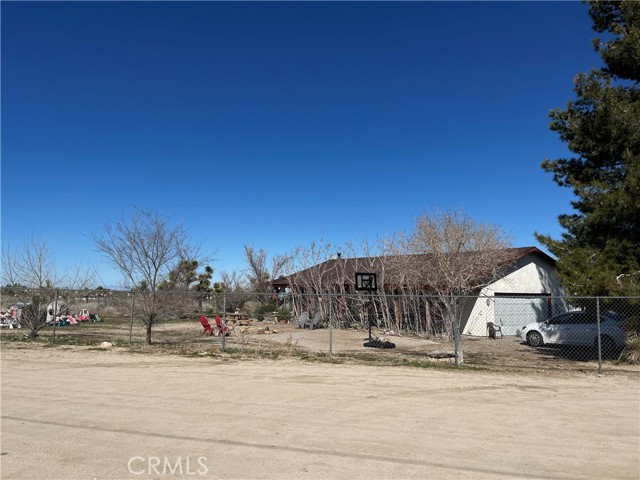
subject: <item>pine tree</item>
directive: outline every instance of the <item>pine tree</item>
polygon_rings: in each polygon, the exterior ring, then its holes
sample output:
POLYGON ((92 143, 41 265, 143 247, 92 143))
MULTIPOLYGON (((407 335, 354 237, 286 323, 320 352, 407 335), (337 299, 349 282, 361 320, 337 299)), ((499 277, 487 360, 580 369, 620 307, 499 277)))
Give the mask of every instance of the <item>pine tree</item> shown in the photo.
POLYGON ((559 186, 571 188, 576 198, 572 203, 574 213, 559 215, 558 220, 564 231, 561 239, 557 240, 545 235, 536 234, 537 239, 547 247, 558 259, 558 273, 572 295, 640 295, 640 3, 632 1, 612 2, 589 2, 589 11, 595 32, 605 33, 606 39, 594 38, 594 47, 604 61, 603 68, 576 75, 574 82, 575 100, 569 101, 565 109, 556 109, 551 112, 551 130, 555 131, 573 154, 572 158, 547 159, 542 164, 543 169, 553 174, 553 179, 559 186))

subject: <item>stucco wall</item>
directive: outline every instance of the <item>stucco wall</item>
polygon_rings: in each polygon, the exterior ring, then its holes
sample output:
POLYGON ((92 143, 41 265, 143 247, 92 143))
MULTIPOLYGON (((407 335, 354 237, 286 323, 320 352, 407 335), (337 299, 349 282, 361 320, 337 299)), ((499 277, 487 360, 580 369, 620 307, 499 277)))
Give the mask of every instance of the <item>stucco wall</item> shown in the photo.
POLYGON ((484 288, 480 293, 480 297, 476 299, 469 299, 462 305, 461 329, 462 333, 468 335, 482 336, 486 335, 486 326, 487 322, 497 323, 495 317, 495 303, 493 299, 495 293, 534 294, 549 294, 553 297, 563 296, 563 291, 554 274, 554 268, 552 264, 539 255, 529 254, 518 261, 513 270, 508 275, 484 288))

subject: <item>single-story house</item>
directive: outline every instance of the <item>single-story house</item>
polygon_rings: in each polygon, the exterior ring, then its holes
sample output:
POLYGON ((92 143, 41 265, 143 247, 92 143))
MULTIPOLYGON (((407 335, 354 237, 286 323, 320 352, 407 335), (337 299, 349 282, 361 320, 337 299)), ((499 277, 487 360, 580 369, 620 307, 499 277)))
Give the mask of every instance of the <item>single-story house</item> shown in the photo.
MULTIPOLYGON (((504 335, 515 335, 518 329, 527 323, 546 320, 550 316, 566 310, 562 288, 555 274, 555 259, 535 247, 505 248, 508 260, 501 270, 501 277, 474 292, 472 297, 462 298, 458 305, 458 316, 461 332, 467 335, 486 336, 488 321, 501 326, 504 335)), ((355 272, 383 272, 383 263, 393 257, 343 258, 337 256, 326 261, 288 276, 272 281, 275 292, 294 291, 301 293, 355 293, 355 272)), ((385 293, 402 295, 407 289, 397 284, 397 280, 389 280, 390 276, 378 275, 378 290, 385 293)), ((430 254, 419 255, 405 256, 407 268, 414 264, 429 265, 430 254)), ((429 294, 429 285, 420 286, 421 292, 429 294)))

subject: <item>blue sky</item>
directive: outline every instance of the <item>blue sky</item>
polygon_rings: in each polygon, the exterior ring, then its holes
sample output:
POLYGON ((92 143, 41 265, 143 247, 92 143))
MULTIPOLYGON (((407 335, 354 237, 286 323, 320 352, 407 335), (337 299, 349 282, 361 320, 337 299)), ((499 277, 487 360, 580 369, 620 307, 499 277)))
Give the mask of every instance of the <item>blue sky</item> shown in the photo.
POLYGON ((475 219, 502 225, 518 246, 537 245, 533 231, 560 236, 556 215, 570 211, 571 192, 556 186, 539 165, 543 159, 567 155, 566 147, 549 128, 549 109, 564 106, 572 96, 572 76, 601 64, 590 43, 594 36, 586 5, 576 2, 2 2, 2 247, 17 247, 32 236, 46 240, 60 269, 96 264, 104 286, 119 286, 120 278, 97 251, 89 236, 138 206, 181 222, 204 251, 218 250, 215 271, 243 269, 244 244, 276 254, 320 240, 338 244, 410 229, 427 209, 461 209, 475 219))

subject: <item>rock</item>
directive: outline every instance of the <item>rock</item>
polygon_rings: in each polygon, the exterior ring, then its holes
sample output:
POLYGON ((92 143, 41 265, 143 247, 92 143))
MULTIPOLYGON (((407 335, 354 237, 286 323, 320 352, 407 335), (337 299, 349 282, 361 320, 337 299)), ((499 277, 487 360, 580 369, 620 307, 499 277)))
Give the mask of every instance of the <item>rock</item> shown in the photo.
POLYGON ((107 349, 109 349, 113 347, 113 344, 110 342, 105 342, 107 341, 100 343, 100 348, 107 349))

